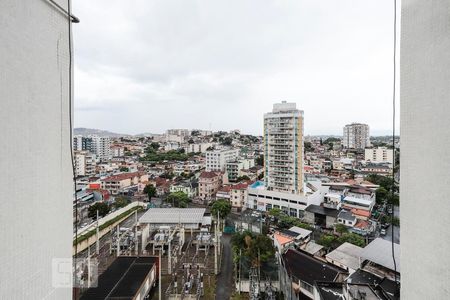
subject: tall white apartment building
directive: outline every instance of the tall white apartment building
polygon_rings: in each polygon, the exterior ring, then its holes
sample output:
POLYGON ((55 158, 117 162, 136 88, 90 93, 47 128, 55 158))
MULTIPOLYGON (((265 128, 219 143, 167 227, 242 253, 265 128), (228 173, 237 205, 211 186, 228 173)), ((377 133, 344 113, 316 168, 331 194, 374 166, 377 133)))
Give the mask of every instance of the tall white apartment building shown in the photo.
POLYGON ((111 146, 111 141, 109 137, 93 136, 91 136, 92 140, 92 152, 97 155, 96 156, 98 159, 102 161, 110 159, 112 157, 111 146))
POLYGON ((303 128, 304 124, 303 111, 297 109, 295 103, 290 103, 284 102, 274 104, 272 112, 264 114, 264 153, 265 185, 268 190, 298 194, 303 192, 303 128))
POLYGON ((343 132, 343 144, 344 148, 357 149, 365 149, 366 147, 370 147, 370 133, 368 124, 355 123, 345 125, 343 132))
POLYGON ((210 150, 206 151, 206 171, 210 172, 211 171, 224 171, 225 169, 226 163, 229 162, 236 160, 239 154, 239 149, 218 149, 216 150, 210 150))
POLYGON ((386 147, 377 147, 379 148, 375 148, 365 149, 365 161, 369 161, 375 163, 387 163, 392 164, 393 162, 393 149, 389 149, 386 147))
POLYGON ((81 135, 77 135, 73 137, 73 151, 79 151, 83 150, 83 137, 81 135))
POLYGON ((95 172, 96 164, 96 159, 95 154, 93 154, 87 151, 75 151, 74 153, 75 167, 75 175, 78 176, 90 176, 95 175, 96 171, 95 172))

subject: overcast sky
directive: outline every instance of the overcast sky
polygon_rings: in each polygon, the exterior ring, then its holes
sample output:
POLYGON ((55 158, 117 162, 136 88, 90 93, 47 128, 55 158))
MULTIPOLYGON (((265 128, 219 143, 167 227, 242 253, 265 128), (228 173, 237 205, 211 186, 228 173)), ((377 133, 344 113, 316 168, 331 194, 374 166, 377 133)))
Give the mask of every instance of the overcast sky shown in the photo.
POLYGON ((392 0, 282 0, 276 1, 216 0, 138 0, 134 1, 104 0, 74 0, 72 12, 82 21, 73 25, 75 57, 75 126, 103 129, 121 133, 135 134, 144 132, 161 133, 170 128, 194 128, 218 130, 240 129, 245 133, 262 134, 263 114, 272 109, 272 104, 284 100, 297 103, 298 108, 305 111, 305 134, 342 134, 342 127, 349 122, 368 123, 373 134, 390 133, 392 114, 392 31, 393 13, 392 0))

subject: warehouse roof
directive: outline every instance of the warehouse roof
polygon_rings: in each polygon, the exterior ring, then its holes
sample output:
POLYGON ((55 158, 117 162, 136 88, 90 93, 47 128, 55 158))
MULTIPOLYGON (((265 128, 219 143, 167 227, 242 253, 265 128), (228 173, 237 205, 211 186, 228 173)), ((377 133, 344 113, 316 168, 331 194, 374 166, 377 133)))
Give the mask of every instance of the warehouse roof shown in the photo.
POLYGON ((109 299, 119 299, 123 300, 134 299, 136 295, 157 261, 157 257, 118 257, 103 274, 100 275, 98 279, 98 286, 94 288, 90 288, 81 296, 80 300, 109 299))
POLYGON ((140 223, 155 224, 200 224, 203 222, 203 218, 205 214, 206 208, 150 208, 139 220, 140 223))

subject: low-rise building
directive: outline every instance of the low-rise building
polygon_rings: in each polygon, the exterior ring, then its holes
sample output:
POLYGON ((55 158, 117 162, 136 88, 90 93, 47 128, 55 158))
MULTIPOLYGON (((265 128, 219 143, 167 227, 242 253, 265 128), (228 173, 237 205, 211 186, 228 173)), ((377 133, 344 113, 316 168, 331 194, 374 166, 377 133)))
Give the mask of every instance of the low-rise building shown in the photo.
POLYGON ((198 185, 199 184, 188 181, 183 181, 185 182, 181 182, 174 184, 171 185, 169 190, 171 193, 176 192, 182 192, 186 194, 189 198, 193 198, 197 196, 198 192, 198 185))
POLYGON ((233 182, 237 181, 238 177, 243 176, 243 174, 242 170, 247 170, 253 167, 254 165, 254 160, 252 159, 237 159, 225 163, 225 167, 227 175, 228 175, 228 181, 233 182))
POLYGON ((389 149, 386 147, 378 147, 376 148, 369 148, 371 149, 366 148, 365 150, 365 154, 364 159, 369 162, 376 163, 387 163, 392 164, 393 162, 393 149, 389 149))
POLYGON ((280 209, 288 215, 295 217, 302 217, 304 211, 308 205, 314 204, 319 205, 322 203, 324 196, 329 187, 323 187, 320 181, 311 181, 304 184, 304 193, 299 194, 282 192, 266 189, 263 181, 257 181, 248 187, 248 193, 247 208, 263 211, 268 211, 274 208, 280 209))
POLYGON ((237 212, 241 212, 241 211, 246 209, 246 205, 248 193, 247 189, 249 184, 246 182, 242 182, 244 183, 239 183, 231 186, 230 191, 230 200, 232 207, 233 210, 237 212))
POLYGON ((360 259, 363 248, 360 247, 347 242, 346 242, 325 256, 325 257, 328 262, 348 271, 351 274, 360 268, 360 259))
POLYGON ((205 171, 200 174, 199 181, 199 198, 204 201, 208 201, 208 202, 216 198, 216 193, 217 193, 222 184, 222 173, 219 172, 205 171))
POLYGON ((100 180, 101 188, 108 190, 111 194, 116 195, 123 191, 135 186, 137 189, 138 184, 143 182, 148 181, 148 175, 144 172, 135 172, 131 173, 123 173, 115 175, 110 176, 106 178, 100 180))

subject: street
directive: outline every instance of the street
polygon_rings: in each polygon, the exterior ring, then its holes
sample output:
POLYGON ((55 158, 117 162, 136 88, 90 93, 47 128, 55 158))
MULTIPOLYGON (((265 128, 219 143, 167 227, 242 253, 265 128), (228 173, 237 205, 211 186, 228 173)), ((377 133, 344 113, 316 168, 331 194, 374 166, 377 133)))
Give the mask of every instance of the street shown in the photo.
POLYGON ((234 291, 233 282, 233 269, 231 245, 231 235, 225 234, 222 237, 223 250, 222 257, 221 269, 220 273, 217 277, 216 295, 216 299, 221 300, 225 300, 230 299, 232 291, 234 291))

